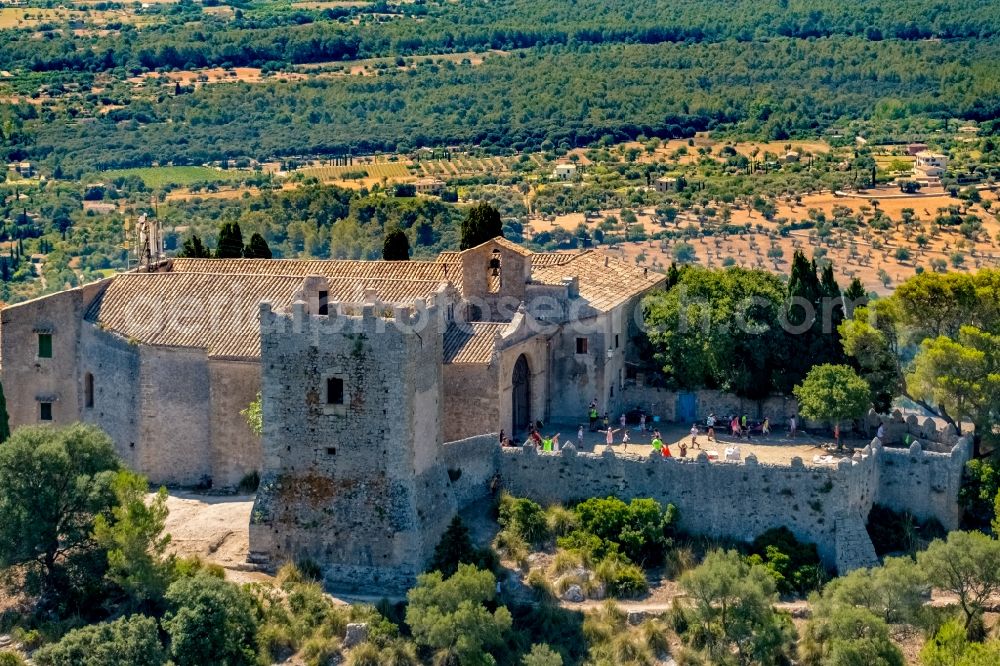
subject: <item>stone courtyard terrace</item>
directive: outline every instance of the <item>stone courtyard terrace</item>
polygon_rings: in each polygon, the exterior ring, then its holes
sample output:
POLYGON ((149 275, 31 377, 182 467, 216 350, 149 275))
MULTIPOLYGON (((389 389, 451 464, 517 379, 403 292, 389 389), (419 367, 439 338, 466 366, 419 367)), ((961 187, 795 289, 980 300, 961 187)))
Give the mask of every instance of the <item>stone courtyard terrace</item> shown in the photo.
MULTIPOLYGON (((705 434, 699 434, 697 441, 702 449, 691 448, 689 426, 675 423, 651 423, 659 429, 663 440, 670 447, 671 455, 679 457, 679 443, 683 440, 689 444, 688 458, 695 459, 700 451, 717 450, 721 461, 726 447, 739 446, 742 458, 754 454, 760 463, 776 465, 787 465, 797 456, 808 466, 831 466, 827 463, 815 463, 813 457, 833 454, 835 458, 851 456, 850 449, 859 450, 871 442, 871 438, 843 437, 845 452, 834 454, 835 444, 832 435, 827 435, 799 432, 795 438, 790 438, 784 425, 767 437, 754 436, 749 442, 745 439, 739 440, 727 434, 722 434, 721 428, 716 428, 717 442, 710 442, 705 434)), ((651 427, 644 433, 635 424, 629 424, 628 431, 631 440, 626 448, 622 443, 622 431, 614 432, 614 454, 647 457, 650 453, 651 427)), ((576 443, 578 423, 559 423, 544 426, 541 433, 546 437, 560 433, 560 443, 576 443)), ((583 452, 602 453, 606 448, 604 431, 590 432, 584 423, 584 446, 577 449, 583 452)))

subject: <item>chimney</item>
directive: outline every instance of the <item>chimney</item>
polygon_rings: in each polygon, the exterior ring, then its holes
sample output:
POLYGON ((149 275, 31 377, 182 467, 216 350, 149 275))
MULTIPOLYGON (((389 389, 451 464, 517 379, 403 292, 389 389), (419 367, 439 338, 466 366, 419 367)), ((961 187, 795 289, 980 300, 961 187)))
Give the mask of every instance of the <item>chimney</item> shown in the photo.
POLYGON ((567 291, 567 297, 572 299, 579 297, 579 279, 577 276, 565 277, 560 281, 567 291))
POLYGON ((367 287, 363 290, 364 298, 363 300, 365 304, 371 303, 375 303, 378 301, 378 297, 377 290, 373 288, 367 287))
POLYGON ((644 278, 647 278, 648 276, 648 269, 649 268, 645 267, 643 269, 643 274, 644 278))
POLYGON ((609 266, 609 257, 606 255, 605 254, 604 261, 604 265, 605 267, 609 266))

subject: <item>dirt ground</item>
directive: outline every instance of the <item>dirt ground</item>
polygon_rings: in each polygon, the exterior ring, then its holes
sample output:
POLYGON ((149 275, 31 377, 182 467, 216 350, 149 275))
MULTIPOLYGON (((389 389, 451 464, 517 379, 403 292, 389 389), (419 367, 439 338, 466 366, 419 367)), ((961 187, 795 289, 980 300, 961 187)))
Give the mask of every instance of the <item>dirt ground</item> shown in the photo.
POLYGON ((271 579, 268 575, 255 571, 247 562, 249 547, 248 527, 253 503, 253 496, 227 496, 206 495, 180 491, 172 491, 168 498, 169 514, 165 531, 171 535, 170 552, 183 557, 198 557, 206 562, 220 565, 225 569, 227 579, 239 582, 247 582, 271 579))

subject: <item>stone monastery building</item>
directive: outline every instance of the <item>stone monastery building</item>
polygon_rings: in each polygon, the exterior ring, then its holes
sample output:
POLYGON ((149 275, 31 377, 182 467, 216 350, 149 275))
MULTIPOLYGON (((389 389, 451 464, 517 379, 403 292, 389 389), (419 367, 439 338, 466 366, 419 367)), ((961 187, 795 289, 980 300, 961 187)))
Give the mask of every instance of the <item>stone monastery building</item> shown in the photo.
MULTIPOLYGON (((304 301, 313 315, 358 312, 366 303, 385 313, 398 306, 436 307, 438 320, 427 330, 440 339, 440 350, 421 371, 441 373, 440 423, 444 442, 496 431, 522 432, 530 421, 579 420, 593 398, 612 414, 619 410, 630 337, 635 333, 634 312, 642 295, 662 282, 664 276, 594 251, 575 254, 533 253, 512 242, 499 238, 463 252, 444 252, 434 261, 266 260, 167 259, 151 267, 5 308, 0 314, 0 360, 11 425, 84 421, 99 425, 112 436, 124 461, 156 483, 235 486, 246 473, 262 470, 262 442, 248 430, 241 413, 263 386, 259 304, 267 302, 276 310, 288 310, 294 301, 304 301)), ((330 377, 320 386, 308 386, 304 376, 287 378, 301 397, 329 407, 352 408, 364 399, 351 377, 330 377)), ((379 337, 369 340, 378 349, 379 337)))
POLYGON ((832 466, 808 466, 797 456, 786 465, 763 465, 752 454, 739 461, 710 461, 705 452, 683 460, 639 453, 579 452, 568 443, 557 453, 537 453, 533 447, 499 447, 497 432, 521 434, 531 421, 579 423, 593 399, 613 416, 633 406, 663 400, 625 382, 641 296, 662 286, 664 276, 594 251, 575 254, 533 253, 500 237, 469 250, 443 253, 434 261, 173 260, 0 310, 0 371, 12 424, 92 422, 109 432, 125 462, 157 483, 235 486, 248 472, 262 475, 249 525, 250 560, 267 568, 307 558, 319 564, 329 585, 399 593, 414 583, 455 512, 488 494, 497 477, 512 493, 547 503, 594 497, 648 497, 678 507, 681 530, 748 541, 781 525, 816 546, 825 564, 842 572, 877 561, 864 523, 875 502, 956 528, 961 514, 956 499, 972 442, 912 416, 892 415, 884 436, 889 444, 907 435, 920 439, 906 448, 886 448, 879 439, 832 466), (264 436, 251 434, 240 412, 261 392, 264 436))

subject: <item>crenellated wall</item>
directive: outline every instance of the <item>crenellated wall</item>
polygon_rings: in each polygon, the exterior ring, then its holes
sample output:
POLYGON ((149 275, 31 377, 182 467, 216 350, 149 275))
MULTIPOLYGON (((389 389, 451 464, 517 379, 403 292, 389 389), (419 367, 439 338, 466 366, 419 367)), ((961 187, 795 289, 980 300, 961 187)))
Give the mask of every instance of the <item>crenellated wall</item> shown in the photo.
MULTIPOLYGON (((877 502, 897 511, 906 511, 921 519, 935 518, 948 530, 958 529, 961 517, 960 507, 957 502, 965 465, 972 457, 972 442, 970 437, 966 436, 958 440, 949 453, 924 451, 920 443, 916 442, 907 449, 901 448, 881 447, 881 460, 877 502)), ((873 443, 873 447, 877 445, 877 438, 873 443)))
POLYGON ((853 522, 862 528, 877 491, 876 458, 872 455, 859 456, 856 461, 843 461, 836 467, 806 467, 798 457, 786 466, 760 464, 753 455, 740 462, 709 461, 704 455, 694 460, 626 455, 579 453, 570 445, 557 454, 536 453, 532 447, 502 450, 500 457, 500 472, 505 488, 515 495, 528 497, 545 504, 597 497, 615 496, 625 500, 647 497, 678 507, 681 528, 689 532, 749 541, 772 527, 786 526, 800 539, 816 543, 822 559, 829 566, 863 566, 872 564, 871 557, 858 562, 842 562, 836 551, 835 531, 839 521, 853 522))

